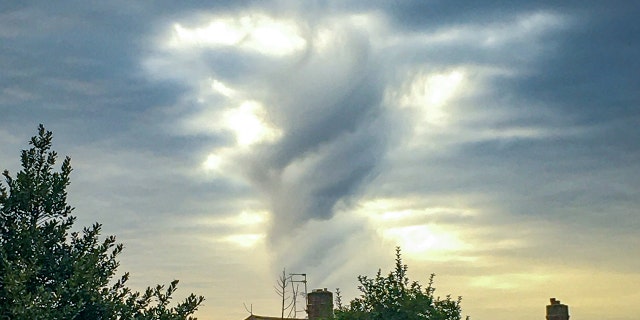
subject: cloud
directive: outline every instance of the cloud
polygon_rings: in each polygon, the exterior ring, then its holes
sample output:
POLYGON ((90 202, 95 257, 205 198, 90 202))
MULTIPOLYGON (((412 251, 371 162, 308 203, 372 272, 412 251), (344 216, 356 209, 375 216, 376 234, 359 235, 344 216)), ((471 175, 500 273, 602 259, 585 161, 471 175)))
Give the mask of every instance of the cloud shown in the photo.
MULTIPOLYGON (((3 4, 0 16, 0 115, 0 159, 10 170, 21 145, 41 121, 55 133, 57 151, 73 156, 74 176, 70 196, 84 225, 98 220, 128 245, 122 268, 139 273, 141 287, 164 278, 179 277, 192 288, 206 288, 211 304, 202 311, 242 315, 241 300, 270 306, 272 271, 281 268, 308 273, 313 285, 344 288, 345 297, 356 295, 355 276, 390 266, 394 245, 403 245, 413 276, 439 273, 439 289, 465 295, 472 317, 495 316, 494 311, 503 308, 494 297, 508 295, 519 301, 503 314, 538 314, 536 297, 552 294, 584 295, 590 274, 596 275, 595 285, 607 291, 637 268, 633 248, 637 247, 638 167, 637 58, 637 5, 622 3, 613 6, 596 1, 522 1, 481 3, 474 1, 319 1, 303 3, 278 0, 135 4, 123 1, 87 6, 75 3, 3 4), (237 284, 251 277, 251 291, 237 284)), ((591 297, 577 303, 577 315, 598 300, 591 297)), ((628 290, 622 290, 625 301, 636 301, 628 290)))
MULTIPOLYGON (((202 27, 194 27, 187 30, 178 23, 168 43, 147 65, 151 76, 187 78, 193 83, 192 92, 197 111, 188 118, 183 118, 183 132, 219 133, 226 130, 232 131, 236 137, 236 145, 227 146, 233 151, 224 153, 214 151, 209 159, 217 164, 226 161, 220 155, 237 158, 237 168, 254 187, 264 195, 269 209, 274 215, 271 238, 290 228, 295 228, 311 219, 327 219, 331 217, 338 202, 347 200, 373 171, 384 150, 384 119, 380 116, 381 92, 366 34, 348 21, 335 25, 324 24, 304 33, 309 36, 303 40, 297 30, 304 27, 259 14, 235 17, 214 17, 202 27), (278 68, 261 69, 265 61, 273 61, 273 44, 259 37, 272 39, 273 35, 261 29, 267 29, 279 34, 277 39, 288 39, 305 47, 295 47, 300 58, 294 58, 295 63, 277 62, 278 68), (235 59, 242 59, 251 49, 251 60, 242 62, 248 67, 234 71, 234 75, 225 78, 228 66, 209 62, 207 56, 216 56, 218 50, 235 53, 235 59), (186 65, 179 73, 158 75, 159 63, 186 65), (179 57, 193 54, 178 47, 178 43, 197 47, 199 59, 191 63, 179 57), (207 72, 181 73, 195 65, 205 64, 207 72), (225 29, 233 41, 209 37, 221 37, 220 32, 212 34, 211 29, 225 29), (252 144, 252 149, 242 148, 252 144), (237 79, 253 79, 243 82, 237 79)), ((185 109, 185 105, 175 107, 185 109)))
MULTIPOLYGON (((529 76, 536 61, 557 47, 545 43, 546 37, 572 26, 566 15, 547 9, 511 12, 499 22, 473 20, 402 33, 404 25, 377 12, 335 14, 324 19, 321 12, 306 23, 290 12, 283 16, 252 10, 206 16, 174 22, 158 40, 156 50, 143 62, 151 79, 176 81, 189 84, 186 94, 167 111, 177 115, 177 135, 203 135, 220 139, 201 162, 220 179, 241 179, 261 197, 264 209, 270 212, 268 239, 280 257, 285 257, 284 247, 310 224, 332 219, 337 211, 348 212, 381 196, 406 199, 406 195, 419 195, 429 202, 407 208, 412 216, 433 208, 450 208, 451 200, 465 207, 477 207, 488 223, 525 210, 530 204, 525 196, 513 195, 507 191, 534 189, 540 184, 526 175, 542 170, 535 162, 518 163, 527 153, 526 146, 544 146, 548 141, 576 139, 589 128, 567 125, 563 114, 517 96, 504 95, 497 85, 505 81, 517 82, 529 76)), ((467 247, 461 230, 438 231, 440 226, 411 216, 408 225, 376 225, 375 221, 361 220, 386 239, 416 245, 414 252, 422 250, 438 236, 459 249, 467 247), (421 240, 401 238, 419 232, 421 240)), ((316 235, 316 240, 329 246, 346 240, 351 235, 332 233, 333 238, 316 235)), ((460 260, 473 259, 473 253, 461 251, 460 260)), ((440 219, 459 221, 455 215, 440 219)), ((312 253, 320 257, 325 249, 312 253)), ((304 259, 316 259, 305 253, 304 259)))

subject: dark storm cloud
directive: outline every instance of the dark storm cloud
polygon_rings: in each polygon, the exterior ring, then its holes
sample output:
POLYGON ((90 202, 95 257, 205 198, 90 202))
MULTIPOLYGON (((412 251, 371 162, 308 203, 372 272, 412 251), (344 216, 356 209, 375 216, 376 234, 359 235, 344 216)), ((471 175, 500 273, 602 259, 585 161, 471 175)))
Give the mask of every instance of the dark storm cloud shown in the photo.
POLYGON ((335 205, 341 201, 347 201, 364 181, 373 173, 385 150, 384 140, 386 128, 381 113, 382 88, 375 65, 375 57, 370 57, 370 49, 365 36, 345 25, 342 37, 328 53, 313 52, 278 83, 271 85, 272 91, 278 93, 267 100, 274 118, 284 132, 283 136, 276 144, 267 146, 253 155, 251 162, 250 177, 267 195, 275 216, 272 235, 276 238, 289 228, 294 228, 312 219, 330 219, 333 215, 335 205))

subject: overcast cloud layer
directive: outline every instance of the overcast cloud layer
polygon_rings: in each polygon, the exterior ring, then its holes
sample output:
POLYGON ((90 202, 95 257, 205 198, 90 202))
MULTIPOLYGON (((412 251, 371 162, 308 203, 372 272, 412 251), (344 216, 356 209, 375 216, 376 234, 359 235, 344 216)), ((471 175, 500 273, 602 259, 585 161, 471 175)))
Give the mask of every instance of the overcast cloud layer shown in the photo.
POLYGON ((434 271, 439 294, 462 295, 464 312, 476 319, 542 319, 547 298, 556 297, 569 304, 573 319, 635 319, 638 313, 640 198, 640 76, 639 5, 631 1, 487 1, 229 1, 138 4, 127 1, 92 3, 77 1, 0 4, 0 167, 17 172, 20 152, 40 122, 54 132, 54 149, 72 157, 73 172, 70 199, 81 226, 99 221, 126 246, 120 271, 132 271, 132 285, 139 288, 180 278, 180 292, 203 294, 208 299, 197 315, 200 319, 242 319, 247 315, 242 304, 252 304, 255 314, 278 315, 277 295, 271 289, 280 270, 308 273, 310 287, 340 288, 347 300, 357 295, 356 276, 391 267, 394 246, 402 246, 411 277, 424 282, 434 271))

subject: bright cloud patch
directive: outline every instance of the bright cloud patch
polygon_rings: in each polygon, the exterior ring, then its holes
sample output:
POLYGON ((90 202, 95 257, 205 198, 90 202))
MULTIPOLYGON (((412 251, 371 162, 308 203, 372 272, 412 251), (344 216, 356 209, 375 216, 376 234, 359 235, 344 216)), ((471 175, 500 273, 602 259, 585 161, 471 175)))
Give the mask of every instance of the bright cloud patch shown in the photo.
POLYGON ((470 282, 472 286, 480 287, 488 289, 514 290, 524 287, 529 287, 535 284, 548 283, 551 278, 551 275, 543 274, 534 274, 528 273, 526 274, 511 274, 491 275, 474 277, 470 282))
POLYGON ((203 165, 206 170, 219 171, 222 163, 222 159, 220 155, 214 154, 209 154, 203 165))
POLYGON ((304 48, 306 44, 305 39, 301 37, 298 26, 293 21, 276 20, 262 14, 253 14, 237 18, 223 17, 213 19, 209 24, 190 28, 178 23, 173 25, 174 34, 169 44, 174 47, 182 48, 226 46, 236 46, 242 49, 256 51, 262 54, 281 56, 293 53, 304 48))
POLYGON ((454 70, 449 72, 437 73, 427 73, 421 72, 415 75, 396 98, 398 104, 402 107, 414 108, 419 111, 421 121, 430 125, 443 126, 447 124, 449 120, 449 114, 446 109, 447 102, 455 96, 464 80, 465 76, 463 72, 459 70, 454 70))
POLYGON ((232 243, 236 245, 244 248, 248 248, 253 247, 263 240, 266 236, 263 234, 234 234, 224 238, 224 241, 232 243))
POLYGON ((221 218, 201 218, 194 222, 199 226, 228 229, 229 232, 225 235, 218 235, 211 240, 217 242, 226 242, 244 248, 251 248, 263 242, 266 236, 264 230, 269 220, 269 213, 265 211, 258 211, 244 210, 238 214, 221 218))
POLYGON ((232 98, 236 93, 236 91, 228 86, 222 82, 215 79, 214 78, 211 82, 211 89, 212 89, 216 92, 228 98, 232 98))
POLYGON ((233 222, 242 225, 249 225, 264 224, 268 219, 268 213, 263 211, 256 212, 244 211, 237 216, 232 219, 233 222))
POLYGON ((413 255, 430 252, 430 259, 445 259, 445 257, 434 254, 463 249, 464 245, 453 232, 444 229, 433 225, 411 225, 413 226, 398 227, 383 229, 382 232, 383 237, 393 241, 399 245, 409 254, 413 255))
POLYGON ((474 214, 468 210, 456 208, 432 207, 423 207, 417 203, 412 203, 412 199, 378 199, 365 202, 361 205, 357 212, 367 217, 373 226, 383 238, 402 247, 404 252, 417 259, 424 258, 432 260, 445 261, 453 259, 468 260, 473 258, 462 256, 460 252, 470 247, 463 241, 457 231, 445 224, 438 224, 431 222, 438 218, 457 215, 468 216, 474 214))
POLYGON ((238 145, 242 146, 246 146, 265 141, 272 142, 281 136, 281 132, 266 121, 266 112, 263 106, 259 103, 255 101, 245 101, 240 106, 225 113, 224 120, 226 127, 235 133, 238 145))

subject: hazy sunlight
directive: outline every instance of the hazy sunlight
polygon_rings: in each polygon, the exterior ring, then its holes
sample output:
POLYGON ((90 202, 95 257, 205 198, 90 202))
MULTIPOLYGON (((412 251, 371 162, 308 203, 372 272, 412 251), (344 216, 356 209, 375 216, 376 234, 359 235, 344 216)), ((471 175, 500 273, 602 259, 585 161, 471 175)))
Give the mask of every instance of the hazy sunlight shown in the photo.
POLYGON ((259 142, 268 141, 275 141, 280 137, 281 133, 278 129, 270 125, 266 120, 266 114, 262 105, 255 101, 246 101, 238 107, 227 112, 223 118, 228 128, 234 131, 238 145, 243 146, 248 146, 259 142))
POLYGON ((306 46, 306 40, 299 35, 298 27, 294 22, 277 20, 263 14, 254 14, 236 18, 225 17, 217 18, 206 25, 190 28, 178 23, 174 24, 174 37, 169 41, 169 45, 179 48, 191 47, 222 46, 235 46, 242 49, 256 51, 263 54, 280 56, 290 54, 302 49, 306 46))

